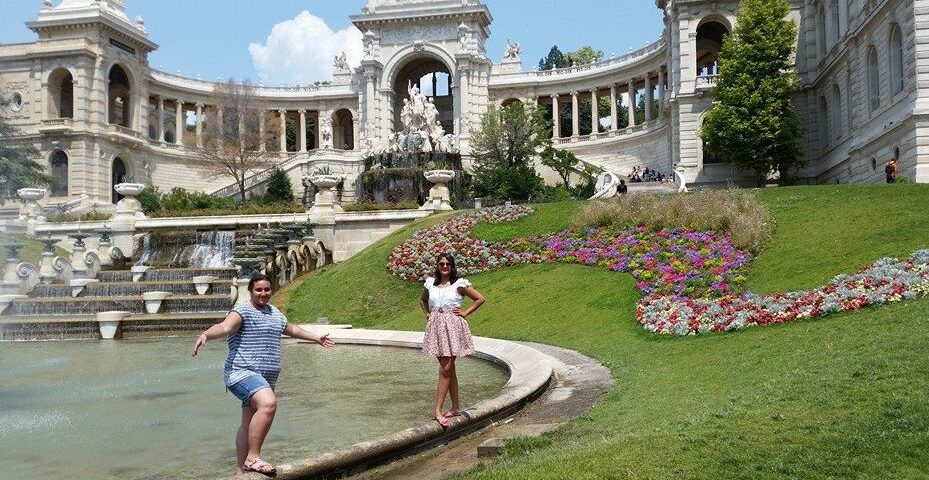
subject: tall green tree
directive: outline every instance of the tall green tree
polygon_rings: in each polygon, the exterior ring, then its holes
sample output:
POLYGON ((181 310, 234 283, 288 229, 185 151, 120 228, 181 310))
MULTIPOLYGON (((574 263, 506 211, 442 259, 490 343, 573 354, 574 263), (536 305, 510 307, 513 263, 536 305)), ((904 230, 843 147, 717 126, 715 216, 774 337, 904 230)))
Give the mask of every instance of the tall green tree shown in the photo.
POLYGON ((4 112, 10 112, 11 99, 0 92, 0 199, 12 198, 16 196, 16 191, 21 188, 28 187, 48 187, 56 184, 56 179, 44 172, 45 168, 34 160, 39 156, 39 152, 34 145, 18 140, 22 135, 22 131, 10 123, 4 112))
POLYGON ((568 66, 577 65, 583 65, 596 62, 602 60, 604 55, 603 51, 595 50, 592 46, 589 45, 582 47, 577 50, 564 54, 564 57, 568 66))
POLYGON ((792 59, 797 37, 797 26, 787 17, 790 7, 788 0, 742 0, 734 33, 725 39, 719 57, 719 80, 713 92, 714 104, 708 113, 700 133, 708 150, 721 155, 728 162, 745 171, 753 171, 761 184, 769 172, 779 172, 783 181, 789 179, 793 170, 804 164, 799 145, 800 129, 799 118, 792 101, 801 85, 792 59))
POLYGON ((515 102, 503 108, 491 104, 481 118, 478 129, 472 133, 471 141, 472 155, 475 161, 473 180, 473 188, 476 196, 500 199, 527 200, 536 196, 541 192, 544 185, 543 180, 534 169, 532 161, 536 155, 550 145, 549 137, 551 126, 543 111, 534 104, 521 102, 515 102))
POLYGON ((264 197, 267 202, 293 202, 295 198, 291 183, 288 174, 275 165, 272 170, 271 174, 268 180, 268 186, 264 197))
POLYGON ((539 70, 548 70, 565 67, 569 65, 563 54, 555 44, 551 49, 547 56, 539 60, 539 70))
POLYGON ((566 150, 558 149, 548 146, 540 155, 541 161, 540 163, 554 170, 561 178, 565 188, 570 188, 570 178, 572 173, 579 168, 580 160, 571 152, 566 150))

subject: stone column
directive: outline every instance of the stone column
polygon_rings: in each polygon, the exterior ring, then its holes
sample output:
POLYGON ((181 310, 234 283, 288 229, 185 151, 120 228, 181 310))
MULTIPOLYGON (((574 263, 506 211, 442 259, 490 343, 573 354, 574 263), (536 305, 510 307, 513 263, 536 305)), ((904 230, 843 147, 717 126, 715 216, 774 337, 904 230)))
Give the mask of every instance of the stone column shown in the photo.
POLYGON ((651 83, 651 74, 647 73, 645 77, 645 121, 647 122, 653 120, 653 109, 654 95, 651 83))
POLYGON ((572 101, 572 137, 578 137, 580 132, 579 127, 579 112, 578 91, 574 91, 571 93, 572 101))
POLYGON ((196 138, 198 147, 202 147, 203 144, 202 139, 203 109, 203 103, 196 103, 196 138))
POLYGON ((553 124, 553 138, 560 138, 560 124, 559 101, 559 96, 560 95, 556 94, 551 95, 552 100, 553 124))
POLYGON ((461 112, 460 111, 461 120, 460 124, 461 130, 460 135, 467 136, 470 129, 471 110, 470 103, 470 67, 459 67, 460 77, 460 85, 459 89, 461 112))
POLYGON ((665 75, 663 70, 659 67, 658 74, 658 95, 659 105, 660 110, 664 111, 665 95, 665 75))
POLYGON ((183 100, 176 100, 175 139, 175 144, 179 145, 183 144, 184 125, 185 125, 183 114, 183 100))
POLYGON ((263 110, 259 110, 259 151, 263 152, 266 151, 265 132, 265 119, 267 112, 263 110))
POLYGON ((599 119, 598 102, 597 89, 595 86, 591 91, 591 101, 592 103, 591 108, 592 126, 591 135, 597 135, 599 132, 599 119))
POLYGON ((300 128, 299 137, 299 151, 302 152, 307 151, 306 121, 306 110, 299 110, 300 117, 299 128, 300 128))
POLYGON ((281 131, 280 132, 280 152, 287 152, 286 135, 286 110, 280 109, 282 110, 278 110, 279 114, 281 131))
POLYGON ((635 126, 636 122, 635 121, 636 99, 635 82, 633 78, 628 84, 628 96, 629 100, 628 111, 628 115, 629 121, 628 126, 631 127, 635 126))
POLYGON ((614 131, 618 130, 618 120, 617 97, 616 84, 611 84, 610 88, 611 108, 611 130, 614 131))
POLYGON ((164 97, 158 97, 158 118, 157 133, 159 142, 165 142, 165 131, 164 124, 165 118, 164 101, 164 97))

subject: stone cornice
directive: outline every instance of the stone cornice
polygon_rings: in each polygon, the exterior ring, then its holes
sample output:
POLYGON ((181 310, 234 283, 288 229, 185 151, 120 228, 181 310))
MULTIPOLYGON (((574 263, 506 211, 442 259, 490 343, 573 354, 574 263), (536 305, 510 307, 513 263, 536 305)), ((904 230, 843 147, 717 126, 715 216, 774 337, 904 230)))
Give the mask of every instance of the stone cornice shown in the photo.
POLYGON ((122 35, 136 47, 146 54, 158 48, 157 44, 148 39, 146 34, 133 25, 105 10, 95 15, 72 18, 64 17, 60 18, 42 19, 26 23, 27 27, 39 34, 72 29, 104 26, 111 32, 117 32, 122 35))
POLYGON ((362 31, 394 25, 410 23, 456 21, 477 19, 485 34, 489 34, 486 30, 493 20, 489 10, 485 5, 476 6, 429 10, 416 14, 408 12, 398 12, 356 15, 350 16, 352 23, 362 31))

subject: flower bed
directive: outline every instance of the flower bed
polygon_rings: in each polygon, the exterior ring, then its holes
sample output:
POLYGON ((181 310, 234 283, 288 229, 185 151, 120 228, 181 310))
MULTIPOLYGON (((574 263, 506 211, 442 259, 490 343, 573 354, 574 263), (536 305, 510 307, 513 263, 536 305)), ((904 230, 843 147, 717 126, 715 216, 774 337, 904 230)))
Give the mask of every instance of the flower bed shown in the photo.
POLYGON ((739 330, 749 326, 763 326, 787 322, 799 319, 820 317, 838 312, 858 310, 870 305, 877 305, 925 296, 929 291, 929 250, 919 250, 903 261, 886 257, 852 275, 839 275, 826 285, 815 290, 767 295, 758 295, 747 292, 739 296, 730 294, 717 299, 704 299, 668 296, 646 296, 637 305, 637 319, 645 328, 654 333, 682 335, 739 330))
POLYGON ((603 268, 631 274, 644 295, 636 307, 637 320, 649 331, 660 334, 686 335, 740 330, 750 326, 765 326, 903 300, 929 294, 929 250, 920 250, 904 260, 883 259, 852 275, 840 275, 823 287, 809 291, 763 295, 738 292, 751 256, 735 247, 729 234, 695 231, 681 228, 653 230, 642 226, 614 232, 599 228, 568 230, 550 236, 521 238, 506 242, 489 242, 472 237, 471 232, 478 221, 498 223, 514 220, 533 212, 530 206, 506 206, 486 209, 454 218, 418 232, 390 253, 387 269, 404 280, 418 282, 433 274, 435 258, 441 251, 453 254, 461 276, 519 264, 566 262, 603 268))

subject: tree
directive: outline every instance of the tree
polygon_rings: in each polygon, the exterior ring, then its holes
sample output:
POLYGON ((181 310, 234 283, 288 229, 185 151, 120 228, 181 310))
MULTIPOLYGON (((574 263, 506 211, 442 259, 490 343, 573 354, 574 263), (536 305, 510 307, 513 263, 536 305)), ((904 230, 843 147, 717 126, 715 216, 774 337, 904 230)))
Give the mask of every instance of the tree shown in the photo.
POLYGON ((761 185, 770 171, 780 172, 782 180, 788 178, 791 170, 804 165, 799 145, 800 127, 799 117, 792 102, 800 84, 792 58, 797 35, 797 26, 787 17, 790 7, 788 0, 742 0, 739 10, 736 30, 725 39, 719 57, 719 80, 713 92, 714 104, 708 113, 701 130, 701 136, 708 150, 716 153, 740 169, 754 172, 761 185))
POLYGON ((540 59, 539 64, 539 70, 549 70, 569 66, 569 64, 556 44, 551 49, 548 55, 544 58, 540 59))
POLYGON ((542 110, 535 105, 522 102, 515 102, 501 109, 493 103, 481 117, 479 127, 471 137, 472 154, 475 161, 473 180, 473 188, 476 196, 504 199, 526 200, 538 194, 543 189, 543 181, 532 165, 533 157, 550 145, 549 135, 551 127, 542 110))
POLYGON ((603 58, 604 54, 602 51, 595 50, 592 46, 587 45, 575 51, 564 54, 564 57, 568 66, 577 65, 585 65, 599 61, 603 58))
POLYGON ((26 187, 49 187, 56 183, 57 179, 44 173, 45 168, 33 160, 40 154, 35 146, 29 143, 22 142, 17 138, 23 135, 20 129, 10 123, 3 113, 9 111, 11 100, 4 95, 0 93, 0 199, 14 198, 18 189, 26 187))
POLYGON ((272 166, 279 153, 266 150, 262 145, 272 146, 278 141, 282 125, 278 118, 266 116, 262 136, 261 117, 269 108, 263 104, 254 87, 248 82, 236 83, 231 80, 227 82, 217 82, 211 95, 211 102, 215 107, 206 112, 207 119, 202 132, 202 140, 198 146, 196 142, 190 142, 203 163, 203 169, 211 175, 232 177, 238 187, 240 203, 246 203, 246 178, 272 166))
POLYGON ((265 196, 265 200, 269 202, 293 202, 295 198, 291 183, 287 174, 278 167, 274 166, 269 179, 265 196))
POLYGON ((571 152, 564 150, 553 148, 549 146, 541 153, 541 164, 550 168, 556 172, 562 179, 564 187, 570 189, 570 179, 571 173, 577 170, 580 160, 571 152))

